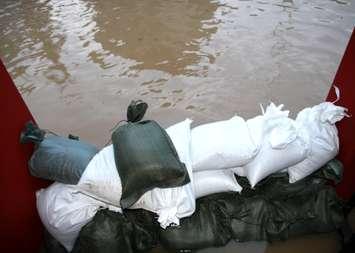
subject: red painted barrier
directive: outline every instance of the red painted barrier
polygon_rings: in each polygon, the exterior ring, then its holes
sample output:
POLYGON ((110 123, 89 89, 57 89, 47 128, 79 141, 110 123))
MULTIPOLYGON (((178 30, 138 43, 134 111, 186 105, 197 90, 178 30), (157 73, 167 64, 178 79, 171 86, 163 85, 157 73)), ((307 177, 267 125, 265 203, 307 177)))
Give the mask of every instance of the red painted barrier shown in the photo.
MULTIPOLYGON (((337 186, 337 193, 344 198, 350 198, 351 195, 355 193, 355 135, 354 137, 355 129, 355 57, 355 29, 354 29, 346 50, 333 82, 333 84, 339 87, 341 92, 341 99, 335 104, 342 106, 347 107, 352 117, 348 118, 345 118, 337 124, 339 132, 340 146, 340 152, 338 157, 343 163, 345 168, 343 181, 337 186)), ((327 96, 327 101, 334 101, 335 95, 332 88, 327 96)))
POLYGON ((19 135, 25 123, 29 120, 33 120, 32 116, 12 80, 1 61, 0 62, 0 108, 1 112, 0 135, 1 144, 0 157, 0 225, 1 223, 0 236, 1 240, 0 247, 0 252, 38 252, 39 247, 42 237, 42 226, 36 211, 35 196, 34 192, 41 187, 45 187, 49 183, 30 176, 27 167, 27 163, 32 151, 32 145, 21 145, 19 142, 19 135))

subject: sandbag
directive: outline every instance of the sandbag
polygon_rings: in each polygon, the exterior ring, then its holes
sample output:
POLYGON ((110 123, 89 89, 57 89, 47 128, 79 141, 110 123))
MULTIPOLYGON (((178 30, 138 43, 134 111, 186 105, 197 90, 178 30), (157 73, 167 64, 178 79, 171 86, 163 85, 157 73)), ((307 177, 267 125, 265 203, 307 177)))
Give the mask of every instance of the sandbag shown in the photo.
POLYGON ((96 147, 90 144, 77 140, 69 139, 61 136, 49 135, 40 142, 38 143, 36 148, 29 161, 29 169, 32 176, 68 184, 76 184, 79 180, 86 167, 92 158, 98 151, 96 147))
POLYGON ((144 210, 125 210, 125 215, 104 210, 99 211, 91 222, 84 226, 75 245, 73 252, 91 252, 95 253, 108 252, 108 245, 117 252, 128 252, 146 250, 150 249, 160 242, 164 247, 175 250, 191 250, 209 247, 216 247, 226 245, 229 240, 244 241, 266 240, 270 241, 285 240, 290 236, 334 231, 340 228, 344 223, 343 203, 336 195, 334 188, 326 184, 331 180, 337 180, 342 173, 339 162, 335 162, 330 166, 326 166, 310 176, 293 184, 289 184, 287 173, 276 173, 259 182, 252 190, 247 179, 242 177, 237 177, 237 181, 244 187, 241 194, 232 192, 215 194, 200 198, 197 200, 195 213, 190 217, 182 218, 179 226, 171 226, 166 229, 160 228, 153 214, 144 210), (80 245, 84 247, 82 251, 75 251, 80 245), (96 216, 103 216, 97 220, 96 216))
POLYGON ((229 231, 229 227, 224 216, 212 201, 210 204, 209 201, 202 198, 197 203, 196 211, 192 216, 182 219, 179 227, 169 227, 166 229, 161 229, 159 234, 160 242, 165 248, 176 250, 191 250, 212 247, 224 246, 231 239, 231 235, 229 231))
POLYGON ((39 253, 68 253, 68 251, 45 229, 44 228, 43 236, 43 240, 39 253))
POLYGON ((75 246, 72 252, 75 253, 95 253, 129 252, 146 251, 156 246, 158 242, 158 225, 153 217, 152 213, 142 210, 126 210, 124 215, 106 209, 98 211, 91 221, 83 227, 75 244, 75 246))
POLYGON ((185 165, 180 162, 178 155, 172 142, 166 132, 154 121, 141 121, 139 122, 130 122, 117 128, 112 135, 112 141, 114 150, 116 166, 122 183, 122 194, 120 204, 121 208, 127 208, 131 206, 146 192, 156 187, 162 188, 175 187, 184 185, 190 181, 185 165))
POLYGON ((276 106, 275 104, 271 103, 266 109, 263 115, 248 120, 247 123, 252 136, 260 149, 255 158, 247 164, 243 166, 243 171, 253 187, 261 180, 271 174, 279 171, 295 164, 305 159, 308 151, 308 146, 307 144, 308 136, 300 133, 297 129, 293 120, 288 117, 289 112, 281 110, 284 105, 276 106))
POLYGON ((265 240, 269 241, 284 240, 291 236, 334 231, 340 228, 344 224, 343 204, 336 194, 335 189, 327 184, 330 180, 334 180, 336 176, 341 174, 341 167, 337 161, 333 166, 326 166, 318 172, 294 184, 289 184, 287 173, 276 173, 259 182, 252 190, 247 179, 243 177, 237 177, 237 181, 244 187, 241 194, 229 192, 210 195, 197 200, 196 212, 190 217, 182 219, 180 227, 170 227, 165 230, 160 230, 160 236, 162 245, 168 248, 189 250, 215 246, 223 246, 231 239, 242 242, 265 240))
POLYGON ((58 183, 54 183, 46 189, 42 189, 36 192, 37 204, 37 208, 41 221, 50 234, 66 248, 66 250, 71 251, 75 241, 81 229, 87 222, 91 220, 99 209, 103 207, 110 208, 115 211, 120 211, 120 209, 113 207, 82 194, 72 185, 58 183))
POLYGON ((86 224, 80 232, 78 239, 72 252, 75 253, 102 253, 123 252, 132 253, 134 252, 132 248, 131 235, 133 230, 132 226, 129 222, 125 217, 118 213, 111 212, 105 209, 98 212, 92 220, 86 224))
MULTIPOLYGON (((90 162, 76 187, 83 193, 107 203, 119 207, 122 191, 121 181, 116 166, 114 156, 113 145, 109 145, 101 150, 90 162)), ((133 205, 129 208, 136 209, 142 208, 158 214, 158 220, 163 228, 173 223, 179 225, 179 219, 191 215, 195 209, 195 198, 192 185, 193 184, 189 183, 180 187, 168 188, 156 188, 147 192, 133 205)), ((191 130, 190 131, 191 120, 187 119, 166 129, 167 133, 171 139, 176 150, 180 160, 184 163, 191 178, 192 178, 192 173, 190 157, 190 152, 191 130)))
POLYGON ((228 120, 211 123, 198 126, 192 129, 192 142, 191 146, 192 154, 192 163, 193 171, 226 169, 243 165, 250 161, 257 153, 257 149, 250 135, 247 125, 243 118, 235 116, 228 120))
POLYGON ((109 145, 96 154, 92 159, 83 173, 77 185, 77 189, 81 192, 92 197, 107 203, 115 206, 120 207, 120 202, 122 191, 121 181, 116 167, 114 156, 114 152, 113 145, 109 145))
POLYGON ((320 168, 337 155, 339 148, 338 132, 335 123, 341 120, 345 116, 347 116, 346 112, 346 108, 334 105, 333 103, 325 102, 310 108, 306 108, 298 113, 296 121, 300 130, 308 133, 309 137, 309 143, 308 143, 310 151, 307 155, 307 158, 303 161, 295 165, 289 167, 288 170, 290 183, 293 183, 309 175, 320 168))
POLYGON ((231 192, 240 192, 242 189, 236 180, 233 170, 209 170, 207 171, 202 171, 194 172, 193 175, 194 181, 195 197, 198 198, 217 193, 233 191, 231 192))
POLYGON ((178 154, 180 161, 184 163, 189 174, 190 182, 182 186, 170 188, 155 188, 147 192, 132 206, 129 208, 142 208, 158 214, 158 221, 163 229, 172 224, 179 225, 179 219, 185 217, 190 216, 195 210, 195 200, 190 152, 191 134, 190 126, 192 121, 187 119, 168 128, 165 130, 171 139, 178 154))

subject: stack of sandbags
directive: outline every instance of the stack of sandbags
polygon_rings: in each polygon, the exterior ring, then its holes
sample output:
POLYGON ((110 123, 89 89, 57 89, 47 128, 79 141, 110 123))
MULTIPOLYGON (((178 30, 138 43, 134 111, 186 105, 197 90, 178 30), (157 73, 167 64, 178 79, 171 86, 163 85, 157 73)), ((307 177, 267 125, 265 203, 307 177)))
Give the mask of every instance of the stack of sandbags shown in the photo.
POLYGON ((19 140, 23 143, 33 142, 35 145, 35 149, 29 161, 29 170, 32 175, 44 179, 51 180, 56 182, 47 188, 36 192, 38 214, 48 233, 63 245, 66 250, 71 251, 78 235, 82 227, 88 223, 95 215, 97 211, 103 208, 108 208, 113 211, 119 212, 120 208, 114 207, 79 192, 76 186, 82 174, 92 159, 98 151, 97 147, 79 140, 70 134, 68 138, 59 136, 40 129, 31 122, 27 122, 19 140))
MULTIPOLYGON (((170 127, 166 131, 176 150, 178 157, 186 169, 187 176, 191 182, 185 184, 180 186, 166 188, 156 187, 147 191, 140 196, 138 200, 127 208, 136 209, 142 208, 154 212, 159 216, 158 220, 163 228, 173 223, 178 225, 180 218, 191 215, 195 209, 195 204, 194 189, 192 183, 193 179, 192 174, 190 158, 190 128, 191 120, 187 119, 170 127)), ((115 206, 121 207, 122 189, 122 181, 115 162, 114 145, 109 145, 100 151, 92 160, 87 167, 76 187, 83 193, 115 206)), ((143 181, 147 181, 147 178, 143 175, 138 174, 136 180, 143 181)), ((147 176, 151 178, 157 177, 157 173, 150 176, 147 172, 147 176)), ((171 171, 172 169, 169 170, 164 168, 164 170, 171 171)))
POLYGON ((237 177, 238 182, 244 187, 242 193, 221 193, 199 198, 196 203, 196 210, 192 216, 181 219, 180 226, 171 226, 166 229, 161 229, 154 218, 154 214, 144 210, 127 210, 124 215, 106 210, 100 210, 95 216, 93 220, 83 227, 72 253, 91 252, 95 253, 116 252, 145 252, 155 247, 159 244, 174 251, 192 251, 209 247, 216 247, 225 245, 232 239, 239 241, 248 241, 265 240, 269 241, 284 240, 291 236, 335 231, 344 225, 343 202, 336 196, 335 189, 329 183, 335 179, 334 183, 341 179, 342 169, 340 162, 334 161, 310 176, 293 184, 289 184, 287 173, 277 173, 260 182, 253 190, 249 186, 246 178, 237 177))
POLYGON ((232 169, 237 175, 247 177, 251 186, 253 187, 264 178, 274 173, 282 171, 288 171, 290 183, 293 183, 309 175, 320 168, 337 155, 339 148, 339 143, 337 131, 335 123, 341 120, 346 115, 346 108, 335 105, 329 102, 325 102, 310 108, 306 108, 300 112, 295 120, 288 117, 289 111, 282 111, 283 105, 277 106, 272 103, 268 106, 263 114, 254 118, 247 120, 247 124, 251 135, 258 148, 258 154, 248 163, 243 166, 232 169))
POLYGON ((250 162, 243 167, 245 175, 253 188, 259 181, 272 174, 280 171, 301 161, 305 158, 308 151, 308 144, 307 146, 308 135, 305 135, 298 131, 295 121, 289 118, 289 111, 282 111, 283 105, 276 106, 275 104, 271 103, 266 109, 263 115, 250 119, 247 122, 250 131, 259 148, 259 151, 256 157, 250 162))
POLYGON ((47 231, 58 241, 64 246, 67 251, 71 251, 82 227, 88 223, 95 215, 98 210, 106 208, 116 212, 122 211, 118 208, 97 200, 79 192, 75 185, 71 185, 59 183, 55 183, 45 189, 42 189, 36 192, 37 204, 37 209, 41 220, 47 231))
POLYGON ((323 103, 311 108, 307 108, 300 112, 295 120, 289 118, 289 112, 282 110, 283 105, 277 106, 271 103, 261 115, 246 121, 237 115, 228 120, 197 126, 191 130, 191 120, 187 119, 164 130, 154 121, 140 121, 143 116, 141 104, 130 106, 127 113, 129 121, 115 130, 112 135, 113 144, 106 147, 99 151, 94 147, 79 141, 56 136, 36 140, 36 149, 30 161, 31 173, 39 177, 61 182, 37 193, 37 204, 40 217, 50 234, 70 251, 82 226, 91 220, 99 209, 108 208, 116 212, 122 212, 122 209, 144 209, 156 214, 159 225, 164 229, 171 225, 180 225, 180 219, 189 217, 194 214, 196 207, 195 199, 222 192, 241 192, 242 188, 237 182, 235 174, 246 177, 253 189, 260 181, 273 174, 282 171, 288 171, 291 183, 306 177, 329 161, 337 154, 339 146, 335 123, 344 117, 346 109, 330 103, 323 103))
POLYGON ((288 171, 290 183, 293 183, 309 175, 321 167, 336 156, 339 150, 339 143, 338 132, 335 123, 348 116, 346 113, 347 109, 343 107, 334 105, 333 103, 325 102, 310 108, 306 108, 298 113, 296 121, 299 131, 309 136, 308 143, 309 151, 305 160, 293 166, 288 167, 288 171))
POLYGON ((205 196, 216 193, 233 191, 234 192, 240 192, 241 188, 236 181, 234 175, 232 168, 244 165, 251 161, 258 151, 258 149, 251 136, 247 124, 244 119, 238 116, 235 116, 228 120, 215 122, 198 126, 192 129, 191 134, 191 149, 192 165, 194 180, 195 194, 196 198, 205 196))

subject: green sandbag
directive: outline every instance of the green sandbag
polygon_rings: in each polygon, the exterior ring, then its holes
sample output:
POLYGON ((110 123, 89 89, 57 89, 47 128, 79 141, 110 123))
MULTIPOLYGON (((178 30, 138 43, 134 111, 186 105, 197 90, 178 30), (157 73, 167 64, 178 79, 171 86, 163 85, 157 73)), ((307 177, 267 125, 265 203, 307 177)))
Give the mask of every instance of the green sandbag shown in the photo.
POLYGON ((145 192, 157 187, 162 188, 175 187, 183 185, 190 181, 185 165, 180 162, 174 146, 166 132, 154 121, 141 121, 139 122, 130 122, 117 128, 112 135, 112 141, 114 149, 115 160, 117 168, 122 184, 122 188, 121 207, 124 209, 129 207, 135 203, 145 192))

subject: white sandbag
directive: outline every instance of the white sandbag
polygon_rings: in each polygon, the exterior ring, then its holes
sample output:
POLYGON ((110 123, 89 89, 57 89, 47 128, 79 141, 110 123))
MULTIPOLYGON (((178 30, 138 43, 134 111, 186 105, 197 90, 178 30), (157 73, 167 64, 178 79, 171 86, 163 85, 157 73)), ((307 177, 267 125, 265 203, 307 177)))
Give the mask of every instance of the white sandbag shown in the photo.
POLYGON ((224 169, 231 168, 243 165, 250 161, 257 154, 257 148, 250 135, 248 128, 244 119, 238 116, 236 116, 228 120, 201 125, 194 128, 191 133, 192 137, 191 143, 192 165, 193 171, 212 170, 224 169))
POLYGON ((246 173, 244 167, 237 167, 235 168, 230 169, 235 173, 233 174, 235 174, 241 177, 246 177, 246 173))
POLYGON ((83 193, 102 201, 115 206, 120 207, 120 202, 122 191, 121 181, 116 167, 113 149, 113 145, 109 145, 101 150, 101 151, 94 156, 86 168, 79 181, 76 187, 83 193))
POLYGON ((277 106, 272 103, 266 108, 265 113, 261 116, 251 119, 247 121, 251 134, 254 138, 258 138, 256 142, 261 143, 259 152, 251 162, 242 167, 245 169, 243 170, 251 185, 253 187, 260 181, 271 174, 280 171, 305 159, 307 154, 308 149, 307 140, 308 136, 300 135, 294 121, 288 117, 289 112, 281 110, 284 105, 277 106))
POLYGON ((198 198, 212 194, 224 192, 241 192, 242 188, 238 183, 234 175, 233 170, 227 169, 225 170, 214 170, 194 172, 194 179, 195 197, 198 198))
POLYGON ((177 225, 181 224, 178 219, 192 215, 195 210, 195 200, 190 152, 191 140, 191 131, 190 126, 192 121, 189 119, 176 124, 166 129, 166 130, 174 145, 180 159, 185 165, 189 174, 190 179, 190 183, 179 187, 169 188, 156 188, 145 193, 131 208, 142 208, 158 214, 158 221, 163 229, 172 224, 177 225))
POLYGON ((288 168, 289 178, 290 183, 293 183, 311 174, 324 165, 338 154, 339 148, 338 132, 335 123, 341 120, 346 114, 347 109, 343 107, 334 105, 333 103, 325 102, 310 108, 306 108, 298 113, 296 120, 296 122, 301 131, 308 133, 310 150, 305 160, 295 165, 288 168))
POLYGON ((89 222, 100 208, 108 208, 114 211, 121 211, 118 207, 113 207, 82 194, 72 185, 58 183, 54 183, 46 189, 42 189, 36 192, 37 202, 37 207, 40 218, 47 231, 70 252, 74 245, 76 239, 82 227, 89 222))

